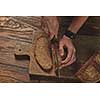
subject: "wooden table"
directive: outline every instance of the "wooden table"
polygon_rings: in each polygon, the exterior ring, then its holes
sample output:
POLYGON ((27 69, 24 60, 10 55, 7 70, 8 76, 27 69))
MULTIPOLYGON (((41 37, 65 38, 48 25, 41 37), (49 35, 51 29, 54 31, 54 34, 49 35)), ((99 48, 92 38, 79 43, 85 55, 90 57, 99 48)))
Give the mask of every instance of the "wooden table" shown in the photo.
MULTIPOLYGON (((50 79, 46 80, 30 79, 29 73, 28 72, 29 60, 25 60, 21 61, 22 60, 16 60, 14 54, 14 50, 16 43, 16 42, 25 43, 31 43, 31 38, 33 30, 32 24, 34 23, 29 24, 29 23, 25 24, 28 21, 24 20, 26 22, 21 24, 20 26, 20 21, 18 22, 20 27, 23 24, 27 25, 24 27, 29 27, 31 28, 27 31, 17 31, 6 29, 2 29, 4 28, 0 26, 0 82, 65 82, 64 80, 59 81, 51 80, 50 79)), ((98 36, 92 36, 82 35, 78 35, 74 41, 75 46, 77 50, 77 57, 79 62, 83 63, 92 55, 94 51, 99 50, 100 50, 100 37, 98 36)), ((66 74, 67 76, 67 72, 66 67, 62 72, 66 74)), ((75 82, 75 80, 70 81, 68 80, 67 82, 75 82)), ((11 21, 10 24, 13 24, 11 21)), ((72 70, 74 69, 68 68, 72 70)), ((29 21, 31 22, 33 20, 29 21)), ((76 69, 76 67, 73 68, 76 69)), ((3 24, 5 24, 4 22, 3 24)))

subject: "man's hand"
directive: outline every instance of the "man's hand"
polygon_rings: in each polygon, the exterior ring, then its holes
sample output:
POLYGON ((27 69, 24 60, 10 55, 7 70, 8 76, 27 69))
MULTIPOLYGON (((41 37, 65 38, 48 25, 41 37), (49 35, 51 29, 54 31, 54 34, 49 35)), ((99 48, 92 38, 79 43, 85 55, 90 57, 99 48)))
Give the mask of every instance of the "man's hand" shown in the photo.
POLYGON ((67 51, 65 52, 68 52, 67 57, 62 61, 61 62, 61 67, 65 67, 71 64, 76 61, 75 53, 76 51, 72 43, 71 39, 64 35, 62 39, 60 40, 59 47, 59 51, 61 56, 64 56, 64 48, 67 48, 67 51))

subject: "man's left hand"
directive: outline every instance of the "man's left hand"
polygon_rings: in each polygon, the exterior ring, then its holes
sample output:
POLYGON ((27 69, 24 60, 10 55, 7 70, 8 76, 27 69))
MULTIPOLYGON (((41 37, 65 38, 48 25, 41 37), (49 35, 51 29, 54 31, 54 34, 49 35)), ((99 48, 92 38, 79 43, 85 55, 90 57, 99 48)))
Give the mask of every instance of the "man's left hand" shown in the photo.
POLYGON ((72 42, 70 38, 64 35, 62 39, 60 41, 59 46, 59 50, 61 57, 64 56, 64 47, 68 49, 67 50, 66 52, 68 52, 67 57, 62 61, 61 62, 61 67, 66 67, 76 61, 75 53, 76 51, 72 42))

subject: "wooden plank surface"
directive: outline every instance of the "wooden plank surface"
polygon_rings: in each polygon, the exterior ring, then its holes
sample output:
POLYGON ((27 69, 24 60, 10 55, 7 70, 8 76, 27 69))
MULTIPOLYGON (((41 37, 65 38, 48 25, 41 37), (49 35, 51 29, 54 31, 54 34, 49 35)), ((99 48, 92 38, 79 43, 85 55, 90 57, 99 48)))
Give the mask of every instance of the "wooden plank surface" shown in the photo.
MULTIPOLYGON (((30 44, 31 42, 31 38, 30 38, 32 35, 34 25, 33 27, 30 26, 33 26, 28 23, 23 21, 19 21, 18 16, 18 18, 10 17, 6 17, 2 16, 4 17, 0 17, 0 82, 33 82, 30 79, 28 72, 29 61, 27 60, 24 61, 16 60, 14 54, 14 49, 16 45, 17 42, 23 43, 27 43, 30 44)), ((28 20, 26 20, 25 19, 25 17, 20 17, 20 18, 26 21, 28 20)), ((38 82, 36 81, 34 80, 34 82, 38 82)), ((28 19, 30 18, 31 19, 29 16, 28 19)), ((27 16, 26 18, 27 19, 27 16)))
MULTIPOLYGON (((14 54, 14 49, 16 45, 16 43, 24 43, 31 44, 32 42, 31 38, 32 34, 34 28, 35 30, 37 26, 41 26, 39 25, 41 24, 36 22, 40 21, 39 17, 34 19, 39 21, 35 21, 34 23, 37 23, 36 25, 35 27, 33 23, 32 24, 32 17, 24 18, 25 17, 21 17, 21 19, 18 18, 20 17, 16 17, 16 20, 14 24, 12 20, 11 20, 6 23, 4 21, 6 20, 2 19, 2 21, 0 18, 0 82, 56 82, 54 81, 49 80, 47 81, 31 80, 29 76, 28 69, 29 64, 29 60, 25 60, 21 61, 22 60, 16 60, 14 54), (27 19, 29 20, 30 18, 31 21, 28 21, 27 21, 27 19), (17 21, 20 20, 22 20, 21 21, 17 21), (10 24, 7 24, 8 23, 10 24), (11 27, 8 27, 9 26, 11 27), (12 27, 13 26, 15 27, 12 27)), ((99 44, 100 42, 100 38, 95 36, 96 37, 86 36, 79 36, 81 35, 77 36, 74 42, 76 47, 77 51, 78 58, 81 63, 85 63, 83 62, 87 60, 87 59, 95 50, 99 50, 100 48, 99 44), (87 58, 87 54, 89 55, 87 58), (91 52, 90 50, 91 48, 91 52)), ((75 66, 73 68, 69 67, 64 69, 63 73, 64 72, 66 72, 70 70, 76 69, 75 66)))
POLYGON ((6 81, 11 82, 29 82, 30 80, 29 81, 28 69, 29 61, 24 61, 16 60, 14 55, 14 51, 15 45, 17 41, 20 42, 18 41, 22 42, 26 42, 29 41, 29 37, 30 33, 28 34, 29 33, 25 34, 27 35, 19 33, 5 32, 0 32, 0 82, 8 82, 6 81), (20 37, 24 36, 23 37, 23 38, 20 37), (8 79, 9 77, 11 79, 8 79), (7 76, 8 78, 6 78, 7 76))
POLYGON ((16 60, 14 54, 14 50, 16 46, 16 43, 19 43, 26 44, 26 43, 30 45, 32 43, 32 39, 31 38, 34 31, 35 30, 39 28, 41 24, 41 18, 39 17, 34 17, 36 16, 30 17, 21 17, 23 16, 19 17, 15 16, 16 17, 6 17, 2 16, 4 17, 0 17, 0 82, 41 82, 38 80, 31 80, 29 76, 29 60, 16 60))

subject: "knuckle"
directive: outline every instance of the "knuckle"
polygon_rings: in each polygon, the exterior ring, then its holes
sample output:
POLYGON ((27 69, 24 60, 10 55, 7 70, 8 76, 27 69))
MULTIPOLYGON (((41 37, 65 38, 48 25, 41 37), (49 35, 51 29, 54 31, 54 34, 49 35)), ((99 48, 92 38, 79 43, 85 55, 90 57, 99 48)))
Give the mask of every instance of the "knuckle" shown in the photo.
POLYGON ((71 56, 68 56, 68 58, 67 56, 65 60, 67 60, 71 59, 71 56))
POLYGON ((59 41, 59 45, 60 44, 64 43, 61 41, 63 40, 59 41))
POLYGON ((63 43, 61 42, 59 42, 59 47, 63 47, 63 43))
POLYGON ((71 50, 74 50, 74 47, 73 46, 69 46, 70 51, 71 50))
POLYGON ((65 60, 65 64, 66 63, 71 60, 71 57, 67 57, 65 60))

